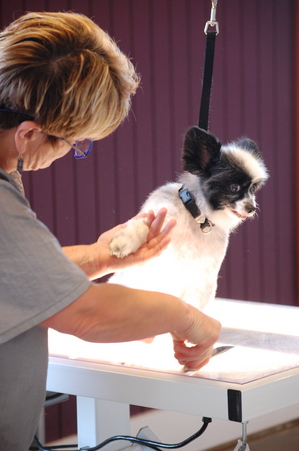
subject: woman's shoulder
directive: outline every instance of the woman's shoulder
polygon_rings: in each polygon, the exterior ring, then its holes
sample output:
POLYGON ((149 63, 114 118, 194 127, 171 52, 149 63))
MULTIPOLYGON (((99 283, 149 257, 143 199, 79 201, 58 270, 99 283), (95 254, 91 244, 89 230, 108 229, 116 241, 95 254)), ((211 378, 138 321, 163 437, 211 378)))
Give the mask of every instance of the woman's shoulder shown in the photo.
POLYGON ((3 217, 5 212, 8 215, 12 214, 13 216, 16 212, 20 213, 20 211, 28 213, 30 212, 30 215, 35 215, 31 211, 29 201, 25 197, 23 188, 22 181, 17 179, 10 174, 1 169, 0 170, 0 208, 3 217))
POLYGON ((11 176, 2 169, 0 167, 0 179, 6 180, 6 181, 10 182, 11 180, 11 176))

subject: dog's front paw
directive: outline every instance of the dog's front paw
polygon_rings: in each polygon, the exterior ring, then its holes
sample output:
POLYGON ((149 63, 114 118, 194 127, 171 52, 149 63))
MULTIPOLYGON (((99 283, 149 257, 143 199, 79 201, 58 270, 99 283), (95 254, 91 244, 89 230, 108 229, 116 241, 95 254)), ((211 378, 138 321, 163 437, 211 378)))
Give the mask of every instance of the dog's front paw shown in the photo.
POLYGON ((119 258, 124 258, 130 254, 135 252, 147 241, 147 237, 149 232, 149 228, 143 219, 141 220, 131 220, 127 223, 126 227, 118 231, 111 241, 109 246, 110 254, 115 256, 119 258))

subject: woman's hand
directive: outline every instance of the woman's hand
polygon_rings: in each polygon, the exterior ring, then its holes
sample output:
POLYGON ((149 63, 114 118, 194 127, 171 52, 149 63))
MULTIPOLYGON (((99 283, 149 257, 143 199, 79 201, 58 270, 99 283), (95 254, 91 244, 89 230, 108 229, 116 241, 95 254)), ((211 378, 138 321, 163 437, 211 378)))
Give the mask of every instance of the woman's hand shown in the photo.
POLYGON ((212 355, 214 343, 218 340, 221 328, 221 324, 213 318, 206 315, 200 311, 190 306, 191 312, 193 316, 192 326, 185 331, 181 332, 177 331, 172 334, 174 349, 174 356, 184 367, 185 371, 197 370, 207 364, 212 355))
POLYGON ((140 214, 133 218, 134 219, 145 218, 149 229, 147 240, 135 253, 130 254, 126 257, 121 259, 111 255, 109 249, 109 245, 116 232, 122 228, 126 227, 126 224, 119 225, 101 235, 97 241, 95 249, 97 253, 99 266, 101 270, 101 275, 107 274, 132 266, 141 264, 161 254, 169 244, 171 240, 171 232, 176 224, 176 220, 170 220, 162 230, 162 228, 166 218, 167 211, 164 207, 158 211, 156 216, 153 211, 150 211, 146 214, 140 214))
POLYGON ((156 216, 153 211, 138 215, 132 219, 145 218, 149 229, 147 240, 136 252, 131 254, 124 258, 120 259, 110 254, 109 245, 116 232, 122 228, 126 227, 126 223, 119 225, 100 235, 96 243, 89 245, 81 245, 64 247, 63 250, 65 254, 71 261, 79 266, 86 274, 90 280, 94 280, 121 269, 143 263, 161 254, 169 244, 171 240, 171 232, 176 224, 176 220, 171 220, 162 228, 166 218, 167 211, 164 207, 158 211, 156 216))

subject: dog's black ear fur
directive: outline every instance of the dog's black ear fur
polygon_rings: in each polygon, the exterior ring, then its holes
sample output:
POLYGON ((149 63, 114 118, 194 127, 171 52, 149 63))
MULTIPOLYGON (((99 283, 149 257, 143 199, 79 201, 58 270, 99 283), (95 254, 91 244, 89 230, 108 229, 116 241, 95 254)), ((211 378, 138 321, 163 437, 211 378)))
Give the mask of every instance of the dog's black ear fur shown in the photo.
POLYGON ((257 145, 254 141, 249 138, 245 137, 238 139, 235 143, 235 145, 246 150, 251 153, 257 158, 262 159, 262 156, 257 145))
POLYGON ((189 129, 185 135, 182 157, 183 161, 183 170, 198 175, 203 173, 210 174, 209 168, 219 160, 220 154, 221 142, 212 134, 196 126, 194 126, 189 129))

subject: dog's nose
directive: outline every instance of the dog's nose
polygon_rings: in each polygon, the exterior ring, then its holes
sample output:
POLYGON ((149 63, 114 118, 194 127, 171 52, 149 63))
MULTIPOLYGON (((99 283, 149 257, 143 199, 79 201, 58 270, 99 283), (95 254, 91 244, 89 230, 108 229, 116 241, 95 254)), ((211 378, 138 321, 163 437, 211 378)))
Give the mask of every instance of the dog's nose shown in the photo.
POLYGON ((245 208, 248 213, 254 213, 256 211, 256 207, 251 204, 250 205, 246 205, 246 206, 245 208))

